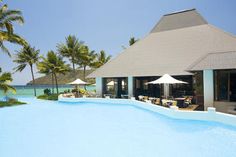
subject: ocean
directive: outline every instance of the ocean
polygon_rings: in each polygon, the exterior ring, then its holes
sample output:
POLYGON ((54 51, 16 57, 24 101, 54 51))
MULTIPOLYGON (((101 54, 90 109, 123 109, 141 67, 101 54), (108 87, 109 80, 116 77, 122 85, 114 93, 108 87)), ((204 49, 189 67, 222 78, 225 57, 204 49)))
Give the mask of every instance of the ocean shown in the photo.
MULTIPOLYGON (((5 96, 5 95, 15 97, 30 96, 34 96, 34 90, 33 86, 29 85, 13 85, 16 89, 16 94, 11 93, 13 92, 9 92, 6 94, 4 94, 3 91, 0 91, 0 97, 5 96)), ((38 85, 34 86, 36 87, 36 92, 37 96, 43 94, 44 89, 48 88, 51 89, 51 93, 52 91, 52 86, 50 85, 38 85)), ((63 91, 70 89, 68 90, 72 90, 75 87, 71 85, 59 85, 59 92, 65 92, 63 91)), ((89 85, 91 86, 86 86, 86 88, 88 91, 92 91, 96 89, 96 88, 97 87, 89 85)), ((56 88, 54 88, 54 93, 56 93, 56 88)))

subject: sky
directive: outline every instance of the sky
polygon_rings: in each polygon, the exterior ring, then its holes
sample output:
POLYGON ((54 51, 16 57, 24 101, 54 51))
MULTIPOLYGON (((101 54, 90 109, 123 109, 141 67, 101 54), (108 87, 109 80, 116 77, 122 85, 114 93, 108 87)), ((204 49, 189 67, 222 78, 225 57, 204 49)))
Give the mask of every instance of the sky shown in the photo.
MULTIPOLYGON (((97 52, 103 50, 114 57, 121 53, 123 49, 122 46, 127 46, 130 37, 133 37, 141 39, 146 36, 163 15, 165 14, 182 10, 196 8, 199 13, 211 24, 224 30, 225 31, 236 35, 236 22, 235 18, 236 12, 236 0, 230 0, 152 0, 74 0, 33 0, 3 0, 3 2, 8 4, 9 9, 18 9, 22 11, 25 21, 24 25, 14 24, 15 32, 25 38, 31 45, 40 50, 40 54, 44 55, 50 50, 56 50, 56 46, 57 44, 65 41, 65 37, 71 34, 76 36, 93 50, 97 52)), ((22 47, 11 44, 5 43, 13 55, 11 58, 4 53, 0 53, 0 66, 4 72, 5 71, 14 72, 13 69, 17 65, 12 61, 14 58, 14 54, 22 47)), ((31 80, 31 76, 29 67, 21 72, 17 72, 13 74, 13 80, 12 84, 17 85, 23 85, 31 80)), ((34 67, 36 76, 37 77, 41 76, 34 67)))

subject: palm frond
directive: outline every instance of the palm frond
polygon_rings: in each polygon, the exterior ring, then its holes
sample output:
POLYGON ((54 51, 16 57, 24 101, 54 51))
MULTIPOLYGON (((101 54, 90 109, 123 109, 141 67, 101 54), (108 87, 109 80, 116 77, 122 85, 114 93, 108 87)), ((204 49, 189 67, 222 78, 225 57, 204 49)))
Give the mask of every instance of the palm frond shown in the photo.
POLYGON ((4 84, 0 83, 0 90, 3 90, 4 93, 8 93, 6 92, 11 91, 14 93, 16 93, 16 89, 12 86, 5 83, 4 84))
POLYGON ((36 50, 36 48, 34 47, 30 47, 32 46, 28 45, 24 47, 18 51, 17 50, 16 58, 12 61, 14 62, 20 65, 18 65, 18 66, 13 69, 16 71, 20 71, 20 72, 28 65, 32 66, 33 64, 37 63, 40 58, 39 54, 40 50, 36 50))
MULTIPOLYGON (((11 91, 15 93, 16 91, 16 89, 10 85, 8 83, 12 81, 12 78, 11 73, 7 72, 3 73, 0 75, 0 90, 3 90, 4 94, 5 93, 10 90, 11 91)), ((1 69, 0 72, 1 74, 1 69)))
POLYGON ((15 15, 19 16, 22 15, 22 12, 19 10, 5 10, 4 14, 7 16, 17 16, 15 15))
POLYGON ((16 34, 9 34, 9 33, 4 31, 0 31, 0 41, 7 41, 13 43, 19 44, 23 46, 24 46, 28 45, 25 39, 23 39, 23 38, 16 34))
POLYGON ((7 22, 6 21, 5 26, 9 34, 13 34, 13 27, 11 23, 7 22))
POLYGON ((3 23, 6 22, 10 23, 15 22, 20 23, 18 24, 23 24, 24 22, 24 18, 21 16, 12 16, 10 17, 9 17, 3 21, 3 23))
POLYGON ((0 48, 2 51, 3 52, 7 54, 8 56, 12 56, 11 55, 9 51, 4 45, 2 41, 0 41, 0 48))
POLYGON ((13 24, 13 22, 18 22, 16 23, 22 24, 24 23, 24 19, 20 10, 8 10, 8 6, 5 4, 0 7, 0 47, 2 50, 2 51, 6 53, 10 56, 10 54, 8 50, 3 44, 4 40, 5 41, 12 43, 17 44, 24 46, 28 45, 27 44, 27 42, 23 38, 18 35, 14 33, 13 24))
MULTIPOLYGON (((6 11, 8 8, 7 4, 4 4, 0 9, 0 11, 1 13, 6 11)), ((1 2, 1 1, 0 0, 0 2, 1 2)))
POLYGON ((12 69, 15 70, 17 73, 19 71, 20 72, 24 70, 27 65, 28 64, 21 64, 16 67, 12 69))

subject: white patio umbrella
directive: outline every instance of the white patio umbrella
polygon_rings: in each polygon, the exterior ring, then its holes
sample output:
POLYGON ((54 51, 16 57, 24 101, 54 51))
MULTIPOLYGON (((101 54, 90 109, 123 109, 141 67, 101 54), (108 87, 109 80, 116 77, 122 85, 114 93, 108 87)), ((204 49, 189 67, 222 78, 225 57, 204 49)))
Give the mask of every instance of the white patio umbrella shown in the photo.
MULTIPOLYGON (((113 86, 118 82, 112 81, 111 81, 106 84, 109 86, 113 86)), ((122 80, 122 86, 126 85, 125 84, 124 80, 123 82, 122 80)))
POLYGON ((187 84, 187 82, 181 81, 176 79, 172 77, 168 74, 164 74, 163 76, 156 80, 155 80, 147 83, 150 84, 176 84, 181 83, 179 84, 183 83, 181 84, 187 84))
POLYGON ((115 81, 111 81, 106 84, 109 86, 114 86, 116 82, 115 81))
POLYGON ((82 81, 81 79, 77 79, 74 81, 67 84, 76 85, 85 85, 89 83, 82 81))
POLYGON ((187 84, 187 82, 181 81, 176 79, 172 77, 168 74, 164 74, 163 76, 158 79, 147 83, 148 84, 164 84, 164 88, 165 94, 164 92, 165 96, 169 96, 169 84, 187 84))
POLYGON ((67 84, 74 85, 75 85, 76 90, 78 87, 76 86, 81 85, 85 86, 84 87, 84 89, 86 89, 86 85, 89 83, 82 81, 82 80, 78 78, 79 79, 77 79, 74 81, 67 84))

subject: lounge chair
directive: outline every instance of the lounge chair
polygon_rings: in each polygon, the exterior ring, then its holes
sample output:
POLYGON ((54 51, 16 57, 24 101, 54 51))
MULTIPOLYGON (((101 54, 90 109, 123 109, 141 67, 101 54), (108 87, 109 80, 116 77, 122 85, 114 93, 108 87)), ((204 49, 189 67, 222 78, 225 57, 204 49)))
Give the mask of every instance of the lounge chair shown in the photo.
POLYGON ((139 101, 143 101, 144 96, 143 95, 139 95, 138 98, 139 101))
POLYGON ((154 99, 153 103, 157 105, 161 105, 161 99, 159 98, 155 98, 157 99, 154 99))

